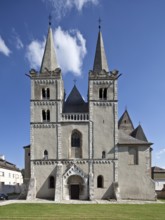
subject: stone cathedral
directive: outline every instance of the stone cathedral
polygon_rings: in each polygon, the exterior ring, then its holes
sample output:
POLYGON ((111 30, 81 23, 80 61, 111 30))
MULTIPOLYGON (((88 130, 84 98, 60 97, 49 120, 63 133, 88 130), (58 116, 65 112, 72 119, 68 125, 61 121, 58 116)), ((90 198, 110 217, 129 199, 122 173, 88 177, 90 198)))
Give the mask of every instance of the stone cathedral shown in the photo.
POLYGON ((75 84, 66 99, 62 75, 62 71, 59 67, 57 62, 52 31, 50 24, 48 31, 44 53, 42 60, 41 67, 39 72, 33 69, 28 73, 31 80, 31 93, 30 108, 31 112, 30 131, 30 145, 24 147, 25 151, 25 182, 28 186, 27 195, 28 200, 37 198, 54 200, 58 202, 64 200, 84 200, 107 199, 124 199, 155 200, 154 182, 151 179, 151 144, 147 139, 140 124, 136 129, 134 126, 127 110, 126 110, 118 121, 118 79, 120 75, 117 70, 109 70, 101 31, 99 29, 94 60, 93 69, 88 72, 88 99, 85 103, 75 84))

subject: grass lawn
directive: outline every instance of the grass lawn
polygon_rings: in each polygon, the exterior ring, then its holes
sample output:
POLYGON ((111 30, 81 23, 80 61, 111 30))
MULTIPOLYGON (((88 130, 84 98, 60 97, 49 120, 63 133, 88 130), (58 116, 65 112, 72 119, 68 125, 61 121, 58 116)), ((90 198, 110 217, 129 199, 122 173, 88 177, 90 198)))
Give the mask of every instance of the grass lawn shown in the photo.
POLYGON ((0 206, 0 219, 29 219, 50 220, 76 219, 74 220, 81 219, 103 219, 124 220, 161 220, 165 219, 165 204, 146 204, 144 205, 126 204, 75 204, 21 204, 12 204, 4 206, 0 206))

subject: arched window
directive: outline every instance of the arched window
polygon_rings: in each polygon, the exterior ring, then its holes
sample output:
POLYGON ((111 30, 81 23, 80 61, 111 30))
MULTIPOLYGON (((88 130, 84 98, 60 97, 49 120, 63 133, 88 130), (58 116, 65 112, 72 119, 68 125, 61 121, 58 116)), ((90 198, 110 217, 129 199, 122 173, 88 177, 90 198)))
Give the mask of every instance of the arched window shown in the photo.
POLYGON ((97 178, 97 188, 103 188, 103 176, 99 175, 97 178))
POLYGON ((45 111, 47 110, 42 110, 42 119, 45 123, 46 121, 49 122, 50 120, 50 110, 45 111))
POLYGON ((50 110, 47 110, 47 121, 50 121, 50 110))
POLYGON ((79 131, 75 129, 75 130, 72 131, 71 138, 71 149, 69 149, 70 158, 82 158, 82 135, 80 131, 79 133, 79 131))
POLYGON ((80 147, 81 143, 81 134, 77 131, 73 131, 71 138, 71 146, 74 147, 80 147))
POLYGON ((47 88, 47 99, 51 98, 50 97, 50 90, 51 89, 47 88))
POLYGON ((103 93, 103 98, 106 99, 107 99, 107 88, 104 88, 103 93))
POLYGON ((99 90, 99 98, 102 99, 103 98, 102 95, 103 91, 102 93, 103 89, 101 87, 99 90))
POLYGON ((100 88, 99 91, 99 98, 102 99, 107 99, 107 88, 100 88))
POLYGON ((50 89, 48 88, 42 88, 42 98, 45 99, 49 99, 50 97, 50 89))
POLYGON ((49 179, 49 188, 55 188, 55 180, 53 176, 50 176, 49 179))
POLYGON ((46 97, 45 89, 43 87, 42 92, 42 98, 45 99, 46 97))
POLYGON ((44 159, 47 160, 48 158, 48 151, 46 149, 44 152, 44 159))
POLYGON ((104 150, 102 153, 102 159, 106 158, 106 152, 104 150))
POLYGON ((44 110, 42 110, 42 117, 43 121, 46 121, 46 111, 44 110))

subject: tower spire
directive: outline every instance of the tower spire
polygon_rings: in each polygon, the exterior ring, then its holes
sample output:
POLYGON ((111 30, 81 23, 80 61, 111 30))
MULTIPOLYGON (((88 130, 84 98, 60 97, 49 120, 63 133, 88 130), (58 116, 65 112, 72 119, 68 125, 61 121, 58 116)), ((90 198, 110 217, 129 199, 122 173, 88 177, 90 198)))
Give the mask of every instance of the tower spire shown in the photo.
POLYGON ((101 29, 101 18, 99 16, 98 24, 99 22, 99 27, 98 25, 99 28, 99 32, 101 29))
POLYGON ((94 72, 99 73, 102 71, 100 70, 104 70, 108 72, 109 70, 106 57, 104 46, 101 30, 101 24, 100 26, 101 20, 99 17, 99 30, 97 42, 95 56, 94 62, 93 69, 94 72))
POLYGON ((46 70, 51 71, 56 70, 54 69, 58 68, 58 65, 55 52, 53 37, 53 35, 51 27, 51 20, 52 18, 50 14, 49 16, 49 25, 47 37, 46 42, 44 53, 42 60, 40 71, 42 73, 46 72, 46 70))
POLYGON ((50 13, 49 18, 49 26, 51 26, 52 17, 50 13))

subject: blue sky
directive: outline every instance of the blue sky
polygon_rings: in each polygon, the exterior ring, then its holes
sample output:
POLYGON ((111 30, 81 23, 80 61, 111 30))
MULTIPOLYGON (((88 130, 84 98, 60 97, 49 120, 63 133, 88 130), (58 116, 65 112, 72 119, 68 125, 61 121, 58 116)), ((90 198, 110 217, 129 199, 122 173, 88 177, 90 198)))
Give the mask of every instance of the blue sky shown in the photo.
POLYGON ((24 164, 24 157, 23 146, 30 144, 30 79, 24 75, 33 67, 39 71, 40 62, 48 27, 48 17, 51 12, 52 16, 52 27, 57 50, 58 59, 64 75, 64 82, 67 95, 73 87, 73 80, 77 79, 77 86, 84 98, 87 96, 88 74, 93 65, 98 29, 98 18, 101 17, 101 26, 107 58, 110 70, 117 69, 123 74, 119 79, 119 118, 124 111, 126 107, 131 117, 135 127, 140 123, 149 141, 153 142, 153 165, 159 166, 165 168, 165 136, 164 132, 165 118, 165 103, 164 99, 165 89, 165 15, 164 11, 165 5, 165 0, 62 0, 58 1, 52 0, 0 0, 0 84, 1 101, 0 116, 0 154, 4 154, 8 161, 15 163, 18 167, 23 168, 24 164))

